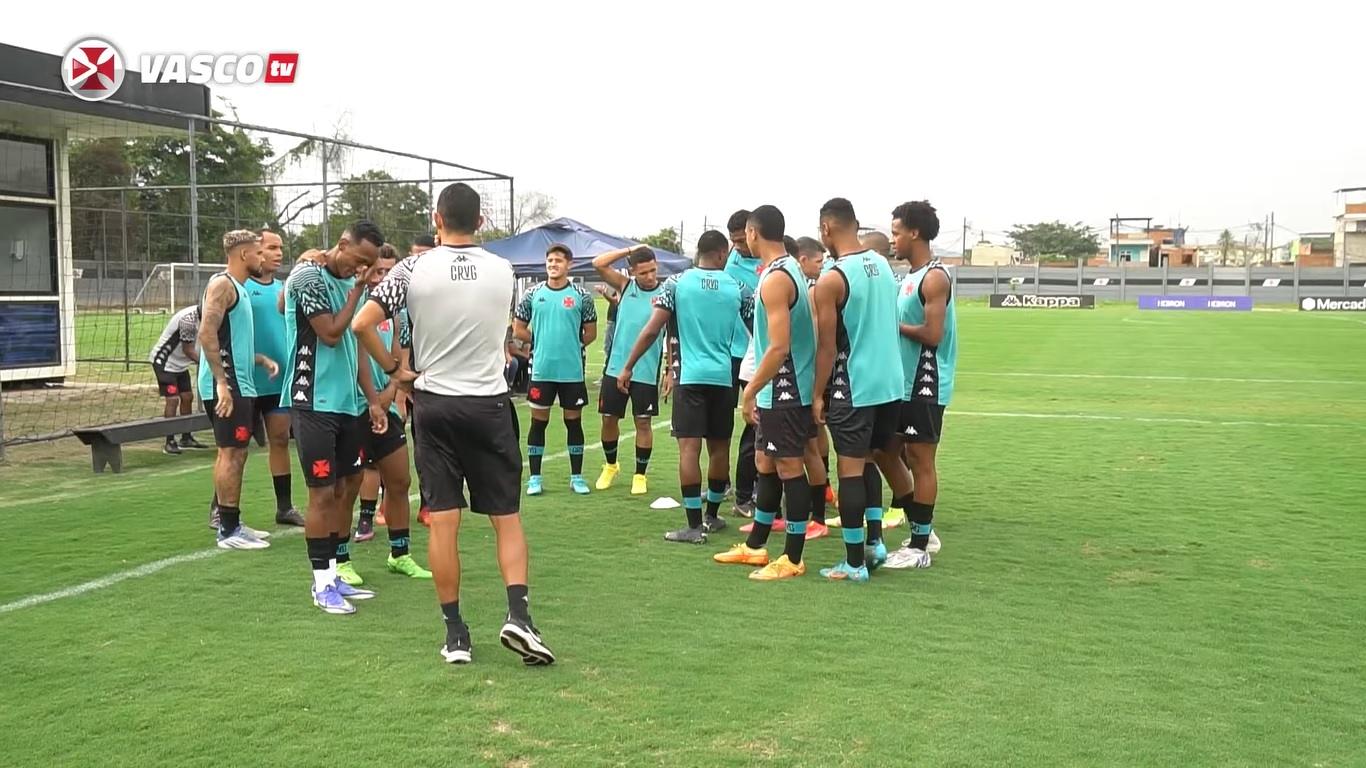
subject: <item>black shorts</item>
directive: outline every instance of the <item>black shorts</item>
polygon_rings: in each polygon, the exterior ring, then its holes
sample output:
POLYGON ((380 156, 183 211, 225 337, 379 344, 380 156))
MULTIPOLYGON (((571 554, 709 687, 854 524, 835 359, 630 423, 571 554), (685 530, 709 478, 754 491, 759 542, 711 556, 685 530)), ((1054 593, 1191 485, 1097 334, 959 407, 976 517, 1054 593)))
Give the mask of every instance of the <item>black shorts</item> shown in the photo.
POLYGON ((675 438, 701 438, 709 440, 729 440, 733 434, 735 408, 734 391, 732 387, 694 384, 676 386, 672 422, 672 433, 675 438))
POLYGON ((364 468, 374 468, 379 463, 406 445, 406 434, 404 420, 391 409, 388 413, 388 425, 385 433, 377 434, 369 428, 368 417, 362 417, 363 429, 360 458, 364 468))
POLYGON ((900 430, 902 439, 908 443, 939 444, 942 433, 945 406, 922 399, 913 399, 901 403, 900 430))
POLYGON ((246 448, 253 435, 253 428, 256 419, 254 407, 254 398, 233 394, 233 406, 231 415, 225 419, 220 419, 215 412, 216 400, 205 400, 201 402, 210 420, 214 435, 215 445, 220 448, 246 448))
POLYGON ((602 415, 625 418, 628 398, 631 404, 633 418, 651 418, 659 413, 659 388, 654 385, 633 380, 629 386, 629 394, 620 392, 616 377, 604 376, 600 390, 598 409, 602 415))
POLYGON ((280 413, 287 413, 289 408, 281 405, 281 396, 279 392, 274 394, 260 395, 256 396, 256 410, 258 415, 263 418, 272 415, 280 413))
POLYGON ((310 487, 326 487, 336 484, 339 480, 356 474, 361 470, 360 454, 364 433, 371 431, 368 417, 300 409, 291 409, 291 424, 306 485, 310 487))
POLYGON ((836 454, 845 457, 864 457, 874 450, 897 450, 896 434, 905 427, 901 423, 901 400, 873 406, 855 407, 846 400, 831 400, 826 412, 826 422, 836 454))
POLYGON ((741 370, 743 363, 742 358, 732 358, 732 373, 734 401, 732 404, 732 409, 738 407, 740 396, 749 382, 741 379, 741 370))
POLYGON ((487 396, 446 396, 417 391, 414 396, 414 448, 422 500, 432 510, 469 509, 477 513, 496 516, 518 513, 521 495, 522 463, 516 409, 507 395, 487 396), (466 484, 469 490, 468 503, 464 491, 466 484))
POLYGON ((528 388, 528 401, 534 408, 547 409, 554 405, 558 397, 561 408, 568 410, 581 410, 588 402, 587 388, 585 382, 544 382, 532 380, 528 388))
POLYGON ((193 385, 191 376, 188 370, 175 373, 168 372, 158 366, 152 366, 158 386, 159 393, 163 398, 178 397, 193 393, 193 385))
POLYGON ((774 409, 757 409, 758 423, 755 438, 756 451, 762 450, 766 455, 776 458, 795 458, 804 456, 807 443, 816 437, 816 430, 809 405, 774 409))

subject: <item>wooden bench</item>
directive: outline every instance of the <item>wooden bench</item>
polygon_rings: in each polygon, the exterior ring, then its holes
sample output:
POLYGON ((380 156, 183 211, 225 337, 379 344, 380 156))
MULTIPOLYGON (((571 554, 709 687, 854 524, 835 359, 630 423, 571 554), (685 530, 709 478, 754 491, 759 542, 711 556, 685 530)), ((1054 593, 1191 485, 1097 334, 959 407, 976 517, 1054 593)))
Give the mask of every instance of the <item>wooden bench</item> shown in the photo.
POLYGON ((94 473, 102 473, 106 465, 116 474, 122 471, 122 452, 121 447, 123 443, 154 439, 188 432, 205 431, 211 429, 208 415, 201 413, 167 418, 156 418, 73 430, 73 434, 84 444, 91 447, 94 473))

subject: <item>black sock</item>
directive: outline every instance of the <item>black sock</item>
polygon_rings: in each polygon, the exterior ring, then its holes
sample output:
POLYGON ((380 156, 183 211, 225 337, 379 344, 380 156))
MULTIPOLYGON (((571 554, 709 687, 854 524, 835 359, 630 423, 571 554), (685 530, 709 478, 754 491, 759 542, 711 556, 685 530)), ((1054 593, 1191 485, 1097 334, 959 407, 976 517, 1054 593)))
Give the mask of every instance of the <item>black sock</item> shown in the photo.
POLYGON ((839 514, 846 551, 846 559, 851 566, 856 568, 864 564, 864 550, 865 536, 863 527, 866 502, 865 487, 861 476, 840 477, 838 502, 839 514))
POLYGON ((825 492, 826 484, 822 483, 817 485, 810 485, 811 505, 811 522, 821 523, 823 524, 826 517, 826 505, 825 492))
POLYGON ((459 610, 459 600, 441 604, 441 609, 444 620, 448 627, 458 627, 465 626, 459 610))
POLYGON ((306 538, 307 553, 311 569, 315 571, 324 571, 328 569, 335 550, 333 541, 329 538, 306 538))
POLYGON ((783 486, 776 473, 762 473, 757 476, 755 488, 755 509, 752 527, 745 544, 752 549, 765 548, 771 530, 771 526, 782 502, 783 486))
POLYGON ((523 584, 513 584, 506 587, 510 616, 525 622, 530 622, 529 609, 528 586, 523 584))
POLYGON ((571 476, 578 476, 582 474, 584 443, 584 435, 581 418, 565 421, 567 435, 568 449, 571 467, 571 476))
MULTIPOLYGON (((870 510, 875 507, 881 512, 882 506, 882 480, 876 465, 870 463, 865 465, 863 478, 866 497, 865 502, 865 509, 870 510)), ((882 521, 880 513, 876 518, 867 515, 867 541, 871 543, 882 540, 882 521)))
POLYGON ((188 432, 182 434, 182 441, 188 441, 192 440, 192 434, 188 432))
POLYGON ((635 474, 642 475, 646 474, 652 453, 652 448, 636 446, 636 467, 635 474))
POLYGON ((235 506, 226 506, 220 505, 216 508, 219 510, 219 530, 221 534, 225 536, 231 534, 236 531, 240 524, 240 509, 235 506))
POLYGON ((168 435, 165 439, 165 444, 170 445, 176 444, 176 439, 174 435, 168 435))
POLYGON ((291 483, 291 476, 288 472, 282 475, 274 475, 272 478, 277 505, 277 512, 286 512, 293 508, 292 502, 291 483))
POLYGON ((912 532, 910 545, 912 549, 925 550, 928 544, 929 536, 932 531, 932 525, 934 505, 911 501, 906 508, 907 515, 910 519, 912 532))
POLYGON ((725 478, 720 479, 709 479, 706 500, 706 515, 710 518, 714 518, 718 516, 720 506, 725 496, 726 487, 730 481, 725 478))
POLYGON ((359 513, 362 518, 370 518, 372 521, 375 516, 378 504, 378 499, 361 499, 360 504, 359 513))
POLYGON ((347 535, 333 534, 336 540, 335 556, 338 565, 349 562, 350 560, 349 545, 351 536, 348 530, 347 535))
POLYGON ((758 474, 755 463, 754 448, 755 430, 753 426, 746 424, 741 435, 735 474, 735 502, 739 504, 755 501, 757 480, 758 474))
POLYGON ((784 497, 787 536, 783 552, 794 565, 800 564, 804 549, 805 536, 811 510, 810 487, 804 475, 782 481, 784 497))
POLYGON ((703 521, 703 512, 700 482, 690 484, 681 484, 681 490, 682 500, 686 515, 688 527, 692 529, 701 528, 703 521))
POLYGON ((391 551, 391 557, 398 558, 409 554, 410 530, 390 528, 388 532, 391 551))
POLYGON ((619 440, 603 440, 602 445, 605 457, 606 463, 610 465, 615 465, 618 461, 618 450, 619 440))
POLYGON ((547 422, 532 420, 527 440, 530 475, 538 477, 541 473, 541 467, 545 449, 547 422))

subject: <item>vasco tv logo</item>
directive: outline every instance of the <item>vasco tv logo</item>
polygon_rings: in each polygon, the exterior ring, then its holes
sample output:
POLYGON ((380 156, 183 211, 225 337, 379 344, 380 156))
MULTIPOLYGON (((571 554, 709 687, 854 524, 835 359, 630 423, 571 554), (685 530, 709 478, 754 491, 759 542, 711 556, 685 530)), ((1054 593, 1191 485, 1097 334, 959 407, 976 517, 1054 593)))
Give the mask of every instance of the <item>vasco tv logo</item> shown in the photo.
MULTIPOLYGON (((249 53, 188 54, 178 53, 157 53, 141 55, 138 60, 141 82, 145 84, 181 83, 226 85, 279 84, 293 83, 298 72, 299 54, 295 52, 272 52, 267 54, 249 53)), ((98 101, 111 97, 122 84, 127 71, 126 61, 114 44, 99 38, 89 38, 74 44, 62 59, 62 75, 65 85, 72 94, 87 101, 98 101)))

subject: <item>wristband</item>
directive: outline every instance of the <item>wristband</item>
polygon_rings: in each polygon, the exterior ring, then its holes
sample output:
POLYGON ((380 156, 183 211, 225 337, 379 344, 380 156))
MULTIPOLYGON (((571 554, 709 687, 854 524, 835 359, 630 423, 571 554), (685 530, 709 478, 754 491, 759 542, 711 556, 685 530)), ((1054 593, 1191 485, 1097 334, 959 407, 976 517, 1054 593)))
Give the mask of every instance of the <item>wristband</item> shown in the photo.
POLYGON ((401 362, 396 360, 392 368, 384 370, 385 376, 391 376, 398 371, 401 366, 401 362))

